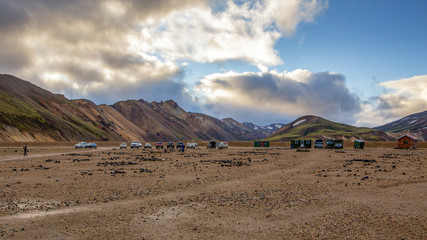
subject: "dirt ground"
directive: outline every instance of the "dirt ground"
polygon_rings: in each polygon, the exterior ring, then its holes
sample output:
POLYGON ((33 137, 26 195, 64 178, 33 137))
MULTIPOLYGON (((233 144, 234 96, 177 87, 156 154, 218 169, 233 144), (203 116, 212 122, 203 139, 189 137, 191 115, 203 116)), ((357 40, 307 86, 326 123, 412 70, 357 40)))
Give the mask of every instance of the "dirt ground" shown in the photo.
POLYGON ((185 153, 179 152, 148 151, 132 149, 121 150, 105 147, 95 150, 73 150, 69 148, 43 150, 32 148, 28 157, 17 157, 12 148, 4 148, 0 163, 0 239, 427 239, 427 192, 426 169, 427 149, 409 150, 400 150, 389 148, 372 148, 361 150, 346 149, 344 153, 323 149, 304 152, 283 148, 266 148, 236 147, 224 150, 186 149, 185 153))

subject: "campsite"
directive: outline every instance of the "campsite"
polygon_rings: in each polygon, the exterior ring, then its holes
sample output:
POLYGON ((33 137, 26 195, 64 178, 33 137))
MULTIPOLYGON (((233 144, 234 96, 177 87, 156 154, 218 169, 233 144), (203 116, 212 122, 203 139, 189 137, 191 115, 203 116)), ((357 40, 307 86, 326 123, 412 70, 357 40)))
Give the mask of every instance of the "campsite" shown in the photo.
POLYGON ((196 149, 187 149, 183 152, 166 149, 120 149, 119 143, 115 144, 100 142, 97 149, 73 149, 70 144, 49 144, 37 143, 29 144, 29 156, 22 157, 22 148, 15 144, 2 144, 0 159, 0 239, 276 239, 425 239, 427 217, 425 197, 426 172, 425 159, 427 149, 424 142, 419 143, 416 150, 397 149, 389 142, 367 142, 364 149, 354 149, 351 142, 345 142, 343 151, 311 148, 309 152, 300 152, 290 148, 290 142, 272 143, 271 147, 254 147, 252 142, 231 142, 228 149, 206 149, 207 142, 201 142, 196 149))

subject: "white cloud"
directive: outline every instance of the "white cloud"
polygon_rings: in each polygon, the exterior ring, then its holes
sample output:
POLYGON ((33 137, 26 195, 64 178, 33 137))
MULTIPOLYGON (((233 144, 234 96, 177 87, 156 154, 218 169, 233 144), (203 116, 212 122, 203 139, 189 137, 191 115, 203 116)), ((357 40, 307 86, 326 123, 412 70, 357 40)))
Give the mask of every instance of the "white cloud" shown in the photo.
POLYGON ((411 114, 427 110, 427 75, 418 75, 420 76, 415 76, 398 80, 379 83, 380 86, 385 88, 386 92, 370 100, 370 102, 363 105, 362 110, 358 117, 360 119, 357 123, 358 125, 367 126, 379 126, 411 114))
POLYGON ((295 0, 289 1, 267 0, 253 3, 249 2, 239 5, 229 1, 225 11, 215 13, 209 8, 194 8, 177 11, 158 19, 148 19, 140 24, 141 28, 141 34, 136 45, 144 52, 160 53, 164 57, 173 60, 186 59, 198 62, 214 62, 238 59, 246 61, 256 66, 262 70, 266 71, 268 66, 272 66, 283 63, 273 45, 282 36, 281 32, 292 33, 300 22, 313 20, 314 16, 326 6, 320 2, 295 0))

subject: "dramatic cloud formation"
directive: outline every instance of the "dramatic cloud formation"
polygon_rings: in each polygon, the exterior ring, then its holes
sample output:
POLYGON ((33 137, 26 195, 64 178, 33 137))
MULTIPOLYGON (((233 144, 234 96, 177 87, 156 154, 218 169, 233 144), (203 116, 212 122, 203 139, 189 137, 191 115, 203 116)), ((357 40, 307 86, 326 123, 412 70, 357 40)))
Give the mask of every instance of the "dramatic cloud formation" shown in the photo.
POLYGON ((157 1, 145 0, 122 1, 116 0, 71 1, 65 0, 24 0, 16 1, 0 0, 0 36, 2 40, 2 48, 0 52, 0 70, 27 79, 52 91, 64 93, 67 97, 76 98, 84 97, 92 99, 96 102, 112 103, 116 101, 131 98, 143 98, 149 100, 158 100, 162 94, 164 99, 179 99, 186 95, 184 73, 179 62, 188 60, 204 63, 218 62, 239 59, 264 69, 282 62, 273 46, 282 34, 291 34, 300 22, 311 21, 315 15, 326 6, 322 2, 314 0, 291 0, 284 4, 278 0, 234 2, 199 0, 161 0, 157 1))
POLYGON ((379 86, 386 88, 386 92, 370 100, 376 104, 366 103, 362 106, 363 110, 359 115, 359 120, 356 124, 368 126, 376 126, 380 123, 386 123, 411 114, 427 110, 427 75, 421 75, 394 81, 390 81, 379 83, 379 86))
POLYGON ((347 122, 354 122, 353 115, 360 111, 360 105, 358 97, 350 92, 346 86, 344 77, 340 74, 328 72, 312 73, 307 70, 300 69, 290 72, 278 73, 273 71, 256 73, 237 73, 231 72, 219 74, 214 74, 207 76, 196 86, 196 92, 202 96, 208 96, 202 99, 211 107, 214 112, 217 108, 224 112, 234 112, 235 116, 242 108, 244 116, 247 108, 259 113, 260 114, 290 116, 297 117, 304 115, 311 114, 318 115, 338 121, 347 122))

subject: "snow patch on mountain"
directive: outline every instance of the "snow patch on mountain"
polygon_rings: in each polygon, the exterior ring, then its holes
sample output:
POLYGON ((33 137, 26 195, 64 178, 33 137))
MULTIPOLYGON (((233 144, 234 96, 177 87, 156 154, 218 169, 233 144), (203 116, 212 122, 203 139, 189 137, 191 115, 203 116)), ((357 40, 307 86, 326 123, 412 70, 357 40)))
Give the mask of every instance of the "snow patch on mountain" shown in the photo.
POLYGON ((306 119, 302 119, 302 120, 296 122, 292 125, 293 127, 297 126, 302 123, 306 121, 306 119))

